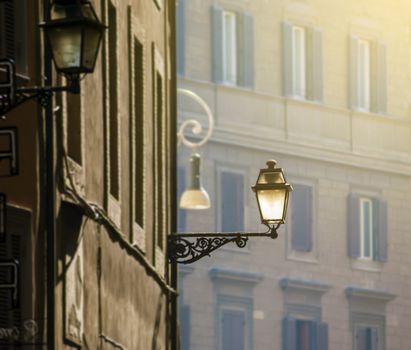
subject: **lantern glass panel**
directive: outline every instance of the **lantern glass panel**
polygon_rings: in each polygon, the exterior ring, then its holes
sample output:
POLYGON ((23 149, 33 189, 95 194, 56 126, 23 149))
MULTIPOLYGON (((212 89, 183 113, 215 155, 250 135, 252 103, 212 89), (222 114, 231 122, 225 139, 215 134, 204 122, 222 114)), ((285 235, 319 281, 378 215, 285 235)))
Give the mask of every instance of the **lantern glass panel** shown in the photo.
POLYGON ((92 71, 95 63, 98 50, 102 35, 101 29, 92 26, 88 26, 84 28, 83 56, 83 60, 82 64, 85 69, 92 71))
POLYGON ((264 172, 260 173, 257 183, 260 184, 266 184, 285 183, 285 179, 283 173, 278 171, 274 172, 264 172))
POLYGON ((256 194, 260 209, 263 222, 274 223, 283 221, 284 208, 286 197, 287 190, 285 189, 265 189, 257 190, 256 194))
POLYGON ((48 33, 50 45, 53 51, 53 55, 57 69, 64 71, 65 69, 78 68, 81 64, 81 26, 64 26, 62 27, 53 27, 48 30, 48 33))

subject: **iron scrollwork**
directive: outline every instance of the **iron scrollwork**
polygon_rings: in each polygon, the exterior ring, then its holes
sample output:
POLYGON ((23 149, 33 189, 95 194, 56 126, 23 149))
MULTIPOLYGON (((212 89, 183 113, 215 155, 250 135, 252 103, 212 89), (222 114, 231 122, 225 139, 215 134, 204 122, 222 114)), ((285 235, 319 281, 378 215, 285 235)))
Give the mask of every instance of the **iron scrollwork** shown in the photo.
POLYGON ((221 233, 179 233, 168 235, 168 258, 171 263, 189 264, 199 260, 206 256, 210 256, 210 253, 223 246, 229 243, 235 243, 240 248, 244 248, 247 244, 249 237, 268 237, 274 239, 278 238, 277 230, 278 226, 273 227, 269 227, 269 231, 262 233, 227 232, 221 233))

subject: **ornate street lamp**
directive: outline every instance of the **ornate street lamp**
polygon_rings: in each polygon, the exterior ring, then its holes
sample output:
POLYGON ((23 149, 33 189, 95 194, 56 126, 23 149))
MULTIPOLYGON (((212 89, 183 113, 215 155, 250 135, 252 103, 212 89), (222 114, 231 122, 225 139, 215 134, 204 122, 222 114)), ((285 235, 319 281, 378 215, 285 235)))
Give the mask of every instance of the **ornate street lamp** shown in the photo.
POLYGON ((209 255, 213 251, 226 244, 234 241, 239 248, 245 247, 249 237, 269 237, 275 240, 278 236, 277 230, 285 221, 289 195, 292 190, 291 185, 287 183, 282 168, 275 168, 276 162, 273 160, 268 160, 266 169, 261 169, 255 185, 252 188, 256 195, 262 223, 269 228, 265 233, 235 232, 197 233, 179 233, 168 235, 168 256, 170 261, 176 263, 189 264, 209 255), (196 237, 195 241, 189 240, 196 237))
POLYGON ((284 224, 288 205, 289 194, 292 189, 291 185, 286 182, 282 168, 275 168, 276 162, 273 160, 268 160, 266 169, 261 169, 256 184, 251 188, 256 194, 257 201, 262 223, 268 226, 284 224))
POLYGON ((41 24, 51 49, 53 58, 57 72, 64 74, 70 81, 73 77, 78 78, 79 74, 90 73, 94 71, 95 64, 99 48, 105 27, 98 19, 96 14, 90 2, 83 0, 78 0, 73 3, 68 3, 60 0, 55 2, 51 7, 50 16, 50 20, 41 24))
POLYGON ((4 73, 4 78, 0 82, 0 116, 2 116, 27 100, 35 99, 44 107, 48 104, 53 93, 65 91, 73 93, 80 93, 79 82, 80 75, 93 72, 103 34, 106 27, 99 21, 90 2, 86 0, 74 0, 68 1, 56 0, 51 7, 49 18, 46 22, 40 24, 44 31, 51 50, 57 72, 65 75, 70 85, 63 86, 20 87, 16 85, 15 63, 9 59, 0 59, 0 68, 4 73))

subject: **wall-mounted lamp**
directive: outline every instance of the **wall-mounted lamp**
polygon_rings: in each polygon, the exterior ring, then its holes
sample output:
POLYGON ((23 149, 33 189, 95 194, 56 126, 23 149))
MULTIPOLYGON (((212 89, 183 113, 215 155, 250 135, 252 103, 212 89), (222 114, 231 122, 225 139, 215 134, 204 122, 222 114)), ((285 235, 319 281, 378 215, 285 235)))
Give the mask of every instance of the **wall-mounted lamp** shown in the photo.
POLYGON ((189 184, 187 188, 183 193, 180 199, 180 208, 187 209, 206 209, 210 208, 210 200, 208 194, 204 188, 201 183, 200 167, 201 159, 200 155, 197 153, 192 153, 190 157, 190 180, 189 184))
POLYGON ((199 135, 202 131, 202 126, 198 121, 191 119, 184 121, 181 125, 177 134, 179 144, 183 143, 186 147, 191 148, 192 152, 190 159, 190 179, 188 187, 183 193, 180 199, 180 208, 187 209, 206 209, 210 208, 210 200, 208 194, 202 185, 201 180, 201 155, 196 151, 209 140, 213 131, 214 121, 212 113, 209 107, 204 100, 192 91, 185 89, 177 89, 178 93, 192 99, 200 105, 207 116, 209 125, 207 132, 203 138, 196 142, 188 140, 184 135, 185 128, 191 127, 191 130, 194 135, 199 135))
POLYGON ((168 257, 171 262, 176 263, 189 264, 209 255, 213 251, 226 244, 231 242, 235 242, 239 248, 245 247, 249 237, 269 237, 274 239, 278 237, 277 228, 286 221, 285 220, 288 204, 289 194, 292 190, 291 185, 287 183, 282 168, 276 168, 276 162, 273 160, 268 160, 266 169, 261 169, 255 185, 251 188, 256 194, 257 201, 262 223, 269 229, 263 233, 235 232, 197 233, 176 233, 168 236, 168 257), (189 239, 197 238, 193 241, 189 239))
POLYGON ((0 117, 19 105, 30 99, 35 99, 43 106, 47 105, 54 92, 67 91, 73 93, 80 93, 79 82, 80 75, 93 72, 103 34, 106 27, 99 21, 90 2, 86 0, 60 1, 56 0, 51 7, 49 20, 41 24, 50 47, 57 72, 65 75, 70 85, 65 86, 21 87, 16 86, 15 71, 15 63, 10 59, 0 59, 0 68, 4 73, 5 78, 0 81, 0 117))

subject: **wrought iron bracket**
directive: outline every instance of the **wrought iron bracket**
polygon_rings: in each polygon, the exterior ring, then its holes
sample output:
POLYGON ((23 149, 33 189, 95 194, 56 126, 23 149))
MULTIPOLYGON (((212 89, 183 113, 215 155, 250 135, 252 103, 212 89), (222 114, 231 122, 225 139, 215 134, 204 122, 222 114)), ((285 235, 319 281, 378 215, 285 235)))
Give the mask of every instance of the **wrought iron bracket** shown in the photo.
POLYGON ((54 93, 59 92, 64 92, 79 93, 80 91, 79 81, 78 76, 71 80, 70 80, 68 85, 62 86, 50 86, 18 87, 16 81, 15 65, 13 61, 9 59, 0 59, 0 117, 4 119, 4 115, 25 102, 32 99, 36 100, 42 107, 46 107, 49 103, 54 93))
POLYGON ((279 225, 275 226, 270 226, 268 231, 263 233, 231 232, 201 233, 174 233, 168 236, 168 258, 171 263, 189 264, 197 261, 206 256, 210 256, 210 253, 227 244, 233 242, 240 248, 244 248, 246 246, 249 237, 268 237, 274 239, 278 237, 277 229, 279 225))

